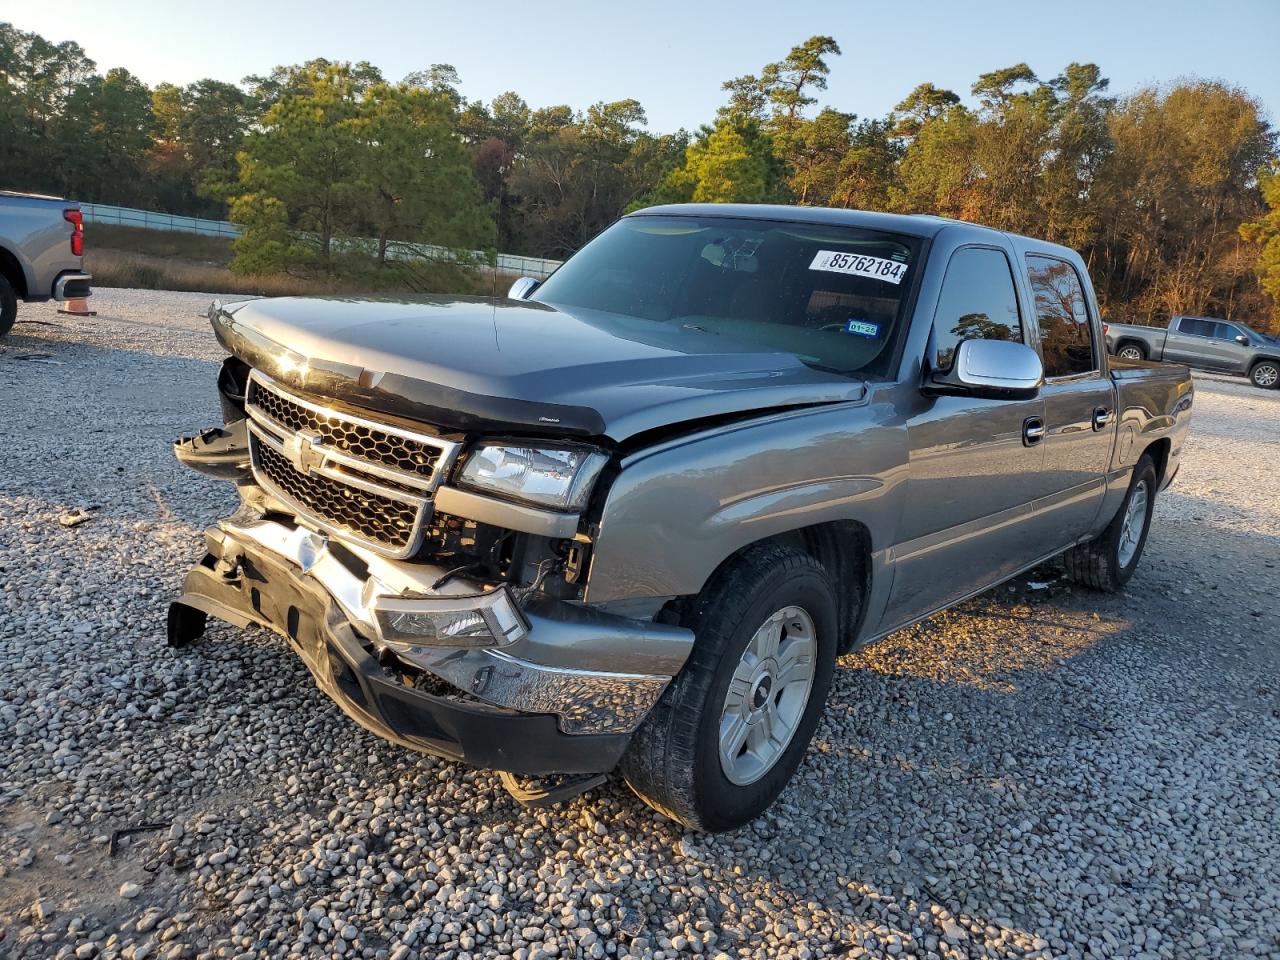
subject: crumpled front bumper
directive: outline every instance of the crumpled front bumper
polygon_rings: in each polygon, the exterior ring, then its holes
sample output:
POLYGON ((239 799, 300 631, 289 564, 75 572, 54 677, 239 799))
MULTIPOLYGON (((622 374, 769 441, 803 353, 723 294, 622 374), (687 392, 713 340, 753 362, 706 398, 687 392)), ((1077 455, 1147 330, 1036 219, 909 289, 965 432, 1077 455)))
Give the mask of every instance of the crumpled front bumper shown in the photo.
POLYGON ((319 687, 364 727, 402 745, 490 768, 531 775, 603 772, 615 766, 634 731, 687 657, 694 638, 689 630, 615 616, 558 601, 536 600, 523 606, 528 632, 512 643, 459 647, 382 639, 374 612, 378 597, 446 597, 464 604, 479 588, 457 579, 433 589, 445 570, 431 565, 389 560, 344 544, 331 544, 322 534, 249 515, 246 510, 206 531, 207 556, 187 577, 183 594, 170 611, 170 639, 181 639, 195 616, 211 615, 240 626, 257 623, 287 637, 308 666, 319 687))

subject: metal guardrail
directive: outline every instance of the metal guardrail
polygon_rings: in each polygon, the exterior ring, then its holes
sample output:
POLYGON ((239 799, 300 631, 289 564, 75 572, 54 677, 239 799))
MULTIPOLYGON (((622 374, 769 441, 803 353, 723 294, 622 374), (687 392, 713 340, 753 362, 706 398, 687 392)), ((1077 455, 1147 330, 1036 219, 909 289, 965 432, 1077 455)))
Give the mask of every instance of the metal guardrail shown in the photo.
POLYGON ((237 237, 241 235, 241 228, 230 222, 93 203, 81 203, 81 209, 86 222, 107 223, 146 229, 182 232, 214 236, 237 237))
POLYGON ((506 254, 498 254, 496 258, 495 267, 497 271, 544 279, 557 269, 563 261, 506 254))
MULTIPOLYGON (((81 203, 81 209, 86 222, 113 224, 145 229, 171 231, 235 238, 242 234, 242 229, 232 222, 149 211, 105 204, 81 203)), ((562 261, 509 254, 497 254, 493 263, 489 264, 487 255, 479 251, 472 251, 461 258, 473 260, 477 268, 544 279, 559 267, 562 261)), ((457 252, 445 247, 393 242, 390 257, 399 260, 459 260, 457 252)), ((372 244, 376 250, 376 241, 361 238, 353 242, 363 246, 372 244)))

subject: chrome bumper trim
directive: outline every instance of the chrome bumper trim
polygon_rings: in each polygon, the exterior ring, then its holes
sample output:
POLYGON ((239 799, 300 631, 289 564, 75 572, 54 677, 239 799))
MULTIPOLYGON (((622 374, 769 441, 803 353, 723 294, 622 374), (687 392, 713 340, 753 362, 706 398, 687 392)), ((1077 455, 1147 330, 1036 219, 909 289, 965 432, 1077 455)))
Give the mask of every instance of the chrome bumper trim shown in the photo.
POLYGON ((243 519, 239 516, 219 522, 218 528, 228 539, 263 549, 289 562, 301 576, 313 578, 335 601, 346 617, 380 648, 392 651, 397 657, 491 704, 525 712, 554 714, 563 733, 631 733, 647 714, 693 648, 693 633, 683 628, 625 618, 547 600, 533 602, 526 613, 531 627, 525 638, 500 646, 464 647, 388 642, 380 635, 373 611, 378 598, 420 596, 477 597, 485 591, 479 584, 455 577, 438 590, 432 587, 446 570, 434 565, 398 562, 344 539, 342 544, 368 566, 368 578, 361 580, 329 550, 325 535, 261 519, 243 519))
MULTIPOLYGON (((65 295, 65 289, 68 284, 74 282, 88 282, 92 280, 92 275, 87 273, 71 273, 59 276, 54 283, 53 294, 53 299, 57 301, 64 301, 68 298, 65 295)), ((86 299, 93 294, 90 289, 83 295, 86 299)))

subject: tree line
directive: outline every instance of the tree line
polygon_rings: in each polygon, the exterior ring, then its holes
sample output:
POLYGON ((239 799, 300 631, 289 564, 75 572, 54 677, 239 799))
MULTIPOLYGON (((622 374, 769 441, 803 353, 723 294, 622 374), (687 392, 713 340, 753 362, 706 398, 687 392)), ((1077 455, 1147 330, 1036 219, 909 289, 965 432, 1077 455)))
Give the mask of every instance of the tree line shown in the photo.
POLYGON ((1275 134, 1261 105, 1245 91, 1220 81, 1184 80, 1115 96, 1097 65, 1074 63, 1047 79, 1021 63, 978 76, 965 98, 931 83, 920 83, 885 117, 862 118, 818 102, 840 47, 832 37, 814 36, 774 63, 726 82, 718 115, 696 131, 650 132, 639 101, 533 107, 512 91, 485 103, 464 98, 455 69, 440 64, 391 82, 372 64, 315 60, 231 84, 214 80, 149 88, 122 67, 101 73, 75 42, 55 43, 0 23, 0 186, 59 193, 85 200, 232 219, 244 226, 233 266, 245 273, 377 270, 402 242, 562 258, 625 211, 658 202, 777 202, 943 215, 1043 237, 1075 247, 1087 258, 1106 311, 1115 318, 1158 323, 1178 311, 1223 315, 1280 331, 1280 165, 1275 134))

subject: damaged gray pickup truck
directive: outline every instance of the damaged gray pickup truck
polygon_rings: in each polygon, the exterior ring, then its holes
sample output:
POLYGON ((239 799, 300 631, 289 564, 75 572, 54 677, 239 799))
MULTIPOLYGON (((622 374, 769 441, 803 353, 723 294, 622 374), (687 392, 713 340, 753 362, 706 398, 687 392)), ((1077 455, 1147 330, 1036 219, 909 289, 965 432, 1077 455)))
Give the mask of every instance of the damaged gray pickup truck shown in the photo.
POLYGON ((323 690, 358 723, 398 744, 496 770, 519 798, 552 802, 599 783, 613 769, 650 805, 694 829, 729 830, 762 813, 793 775, 820 720, 837 657, 1063 553, 1070 577, 1099 590, 1120 590, 1139 563, 1157 495, 1177 474, 1194 394, 1186 368, 1108 358, 1087 270, 1071 249, 938 218, 784 207, 695 205, 652 208, 622 218, 542 282, 518 280, 509 298, 285 299, 213 304, 213 331, 229 352, 218 381, 226 423, 176 444, 185 464, 237 482, 243 506, 207 531, 205 552, 169 613, 169 641, 177 647, 199 638, 210 615, 237 625, 261 624, 288 638, 323 690))

